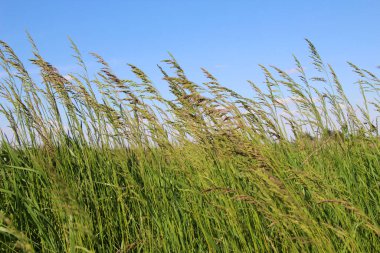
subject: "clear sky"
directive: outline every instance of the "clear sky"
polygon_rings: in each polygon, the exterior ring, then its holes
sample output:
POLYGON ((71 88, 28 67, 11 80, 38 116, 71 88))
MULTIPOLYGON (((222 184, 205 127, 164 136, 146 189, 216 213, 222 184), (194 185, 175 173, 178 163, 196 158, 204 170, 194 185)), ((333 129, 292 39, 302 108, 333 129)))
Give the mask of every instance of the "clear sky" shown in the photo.
POLYGON ((74 40, 90 63, 90 68, 96 66, 93 59, 88 56, 87 52, 96 52, 104 57, 120 76, 128 76, 126 63, 132 63, 143 69, 156 83, 159 89, 165 91, 164 83, 160 81, 160 74, 156 65, 167 56, 167 52, 171 52, 186 70, 190 78, 196 81, 203 80, 199 67, 205 67, 227 86, 243 93, 250 92, 245 80, 249 79, 255 81, 263 79, 257 64, 272 64, 289 71, 293 68, 292 54, 297 55, 305 64, 309 64, 307 46, 303 38, 309 38, 316 46, 323 58, 334 66, 350 95, 355 95, 352 89, 352 77, 346 64, 347 59, 374 72, 380 63, 380 0, 335 1, 331 0, 304 1, 206 0, 170 0, 80 1, 36 1, 0 0, 0 39, 9 43, 24 61, 32 57, 25 33, 26 29, 33 36, 45 59, 59 68, 62 72, 75 71, 74 61, 67 36, 74 40))

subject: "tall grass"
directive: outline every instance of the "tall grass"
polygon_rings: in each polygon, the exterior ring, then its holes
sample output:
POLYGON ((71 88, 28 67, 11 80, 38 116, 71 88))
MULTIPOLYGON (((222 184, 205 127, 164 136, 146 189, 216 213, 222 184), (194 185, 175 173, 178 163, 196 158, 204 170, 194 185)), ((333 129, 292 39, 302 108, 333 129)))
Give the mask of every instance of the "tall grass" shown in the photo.
POLYGON ((294 56, 298 79, 273 66, 261 66, 265 77, 264 86, 250 81, 252 94, 243 96, 221 85, 215 77, 203 68, 206 82, 199 84, 192 82, 172 55, 158 67, 170 89, 172 100, 162 96, 145 73, 133 64, 128 66, 136 78, 131 81, 118 77, 99 54, 92 54, 99 65, 99 71, 92 77, 76 45, 71 41, 74 57, 82 72, 63 75, 42 57, 36 45, 29 35, 34 57, 29 61, 40 69, 41 82, 35 81, 11 47, 0 41, 0 65, 7 75, 0 80, 0 111, 13 133, 2 136, 0 150, 0 249, 4 252, 126 252, 130 251, 175 252, 374 252, 380 249, 380 140, 376 114, 380 109, 379 93, 380 79, 374 74, 351 63, 349 67, 358 75, 357 89, 364 103, 356 105, 349 100, 333 68, 323 62, 314 45, 307 40, 316 76, 308 76, 301 62, 294 56))

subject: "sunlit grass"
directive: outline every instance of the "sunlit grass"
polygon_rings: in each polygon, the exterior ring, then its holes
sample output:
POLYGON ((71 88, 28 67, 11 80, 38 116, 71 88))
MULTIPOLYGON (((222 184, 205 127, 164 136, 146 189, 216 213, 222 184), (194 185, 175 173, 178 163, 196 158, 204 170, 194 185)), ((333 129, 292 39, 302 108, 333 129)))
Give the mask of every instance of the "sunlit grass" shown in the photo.
POLYGON ((307 41, 317 76, 308 76, 298 59, 294 58, 298 74, 296 79, 278 68, 261 66, 266 79, 264 86, 249 82, 253 93, 243 96, 223 86, 205 69, 205 83, 198 84, 189 80, 172 55, 159 69, 170 88, 172 99, 163 97, 142 70, 129 64, 136 80, 126 80, 117 76, 102 57, 93 53, 101 68, 93 78, 89 72, 76 45, 72 43, 76 61, 83 72, 63 75, 43 58, 30 37, 34 56, 31 62, 40 69, 41 82, 34 81, 14 52, 5 42, 0 42, 0 64, 7 76, 0 79, 0 111, 13 133, 3 136, 0 148, 0 250, 6 252, 124 252, 130 251, 178 252, 374 252, 380 249, 380 157, 377 118, 380 81, 376 75, 353 64, 348 64, 358 76, 357 89, 363 100, 363 104, 355 105, 347 97, 332 67, 324 63, 312 43, 307 41))

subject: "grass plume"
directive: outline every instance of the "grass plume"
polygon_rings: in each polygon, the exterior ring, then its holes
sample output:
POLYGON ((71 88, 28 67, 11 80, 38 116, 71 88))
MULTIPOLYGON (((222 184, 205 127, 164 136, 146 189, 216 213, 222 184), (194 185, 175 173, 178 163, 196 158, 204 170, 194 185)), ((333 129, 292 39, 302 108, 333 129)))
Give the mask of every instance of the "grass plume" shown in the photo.
POLYGON ((204 68, 205 81, 200 84, 191 81, 172 54, 158 66, 163 78, 169 86, 172 99, 164 97, 145 73, 136 66, 129 64, 134 80, 120 78, 100 55, 91 53, 100 66, 92 78, 77 46, 70 40, 75 59, 82 72, 64 75, 42 57, 33 39, 29 36, 34 56, 30 63, 39 68, 41 81, 35 81, 11 47, 0 40, 0 66, 7 75, 0 80, 0 112, 13 133, 2 135, 0 149, 0 250, 6 252, 229 252, 373 252, 380 248, 380 145, 377 119, 380 108, 379 93, 380 79, 373 73, 349 62, 350 67, 358 76, 357 87, 364 103, 356 105, 351 102, 332 66, 324 63, 315 46, 307 39, 311 60, 318 76, 308 76, 301 62, 294 56, 298 79, 274 66, 260 66, 265 77, 264 86, 248 81, 253 94, 244 96, 224 86, 204 68))

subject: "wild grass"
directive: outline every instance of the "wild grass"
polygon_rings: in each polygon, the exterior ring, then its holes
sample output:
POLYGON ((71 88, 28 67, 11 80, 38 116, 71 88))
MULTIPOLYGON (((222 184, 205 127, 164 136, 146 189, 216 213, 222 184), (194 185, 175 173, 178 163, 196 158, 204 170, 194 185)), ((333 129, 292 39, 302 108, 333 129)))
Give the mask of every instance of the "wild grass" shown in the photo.
POLYGON ((39 68, 41 81, 35 81, 11 47, 0 41, 0 64, 6 75, 0 79, 0 112, 12 131, 11 135, 2 135, 0 150, 0 248, 2 252, 305 252, 376 252, 380 249, 380 147, 378 123, 380 79, 374 74, 351 63, 349 67, 358 75, 357 89, 364 103, 354 105, 348 98, 333 68, 323 62, 314 45, 307 40, 311 59, 317 75, 308 76, 301 62, 294 56, 298 75, 297 79, 275 66, 261 66, 265 77, 263 86, 250 81, 253 94, 241 95, 221 85, 213 75, 204 69, 205 81, 200 84, 191 81, 172 55, 158 67, 170 89, 172 99, 163 97, 145 73, 133 64, 128 66, 137 78, 129 80, 118 77, 101 55, 92 54, 101 67, 94 76, 89 72, 77 46, 71 41, 74 57, 82 72, 63 75, 42 57, 30 36, 34 58, 29 61, 39 68))

